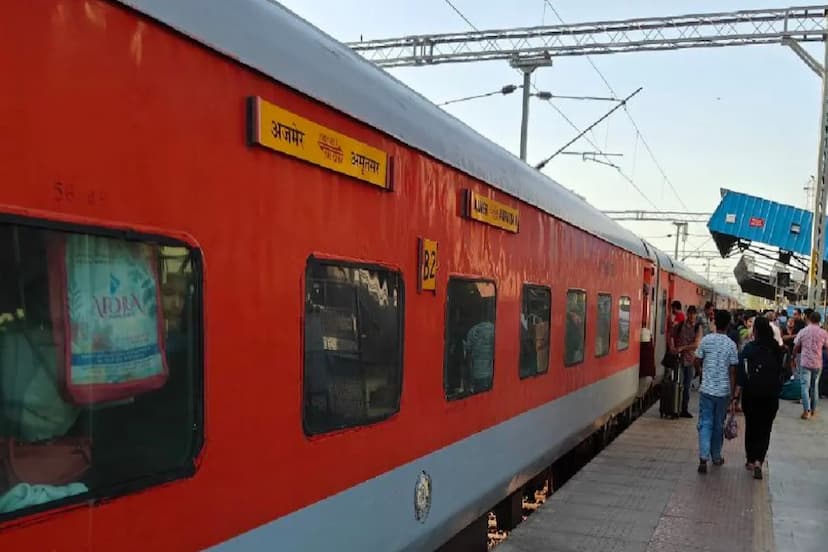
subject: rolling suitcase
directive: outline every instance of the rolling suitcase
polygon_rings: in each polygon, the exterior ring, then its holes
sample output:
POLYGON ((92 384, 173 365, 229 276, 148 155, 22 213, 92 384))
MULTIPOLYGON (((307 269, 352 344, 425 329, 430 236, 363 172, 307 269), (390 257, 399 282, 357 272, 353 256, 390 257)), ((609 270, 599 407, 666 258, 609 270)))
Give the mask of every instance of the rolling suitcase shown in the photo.
POLYGON ((679 417, 683 387, 679 375, 679 367, 675 367, 665 370, 665 376, 662 382, 660 402, 660 418, 666 418, 675 419, 679 417))

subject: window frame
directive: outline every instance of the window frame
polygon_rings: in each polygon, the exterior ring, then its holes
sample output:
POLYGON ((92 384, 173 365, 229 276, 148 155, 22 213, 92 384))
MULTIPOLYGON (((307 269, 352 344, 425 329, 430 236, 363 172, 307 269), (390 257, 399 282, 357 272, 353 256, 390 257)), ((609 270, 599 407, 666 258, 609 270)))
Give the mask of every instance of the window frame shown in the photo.
POLYGON ((403 270, 399 267, 394 265, 317 253, 312 253, 305 260, 301 289, 300 319, 301 327, 301 352, 302 362, 300 376, 300 415, 303 434, 307 440, 316 440, 341 434, 345 432, 368 428, 388 421, 401 413, 404 388, 405 332, 405 282, 403 270), (398 326, 399 336, 399 366, 398 370, 399 384, 399 391, 398 402, 396 410, 380 417, 374 418, 365 423, 343 426, 320 432, 311 432, 307 426, 305 414, 305 375, 306 315, 307 275, 308 268, 313 261, 325 265, 334 265, 342 267, 357 269, 363 269, 396 273, 399 277, 400 289, 398 326))
POLYGON ((610 355, 612 351, 612 309, 614 305, 613 297, 612 293, 606 292, 598 292, 596 302, 596 331, 594 345, 598 344, 599 335, 598 332, 600 328, 600 310, 598 309, 601 297, 609 297, 609 307, 610 305, 609 315, 610 315, 608 327, 607 344, 606 352, 602 354, 598 354, 595 347, 593 347, 594 354, 594 358, 603 358, 610 355))
POLYGON ((498 286, 497 281, 493 278, 488 278, 481 276, 472 276, 460 274, 449 274, 445 287, 446 291, 445 298, 443 340, 443 396, 445 401, 451 403, 477 396, 484 395, 493 391, 495 387, 495 373, 497 352, 496 347, 497 341, 497 328, 498 286), (475 393, 469 393, 458 395, 448 396, 446 390, 448 330, 449 326, 450 301, 449 290, 451 282, 455 280, 474 283, 479 282, 493 284, 495 291, 495 303, 493 311, 492 323, 495 327, 494 336, 491 385, 488 389, 475 393))
POLYGON ((123 497, 191 479, 199 470, 204 450, 206 428, 205 413, 206 396, 205 381, 206 336, 205 331, 205 296, 204 292, 205 272, 204 255, 200 245, 189 234, 177 233, 176 237, 166 235, 155 229, 149 230, 132 228, 109 222, 94 224, 36 217, 10 212, 6 205, 0 213, 0 224, 14 225, 39 230, 78 234, 172 247, 184 247, 192 254, 193 284, 193 302, 198 309, 194 316, 193 337, 194 360, 193 373, 193 441, 190 456, 184 465, 163 471, 136 477, 75 495, 5 513, 0 513, 0 531, 15 521, 24 521, 35 516, 56 516, 62 514, 70 507, 85 503, 103 503, 123 497))
POLYGON ((521 364, 523 341, 519 341, 517 366, 518 368, 518 375, 520 380, 525 380, 545 375, 550 372, 551 352, 551 340, 552 330, 551 326, 552 316, 552 288, 548 285, 529 282, 524 282, 521 287, 520 303, 520 307, 518 323, 518 335, 520 340, 522 329, 520 317, 523 313, 523 304, 526 288, 542 289, 547 291, 549 295, 549 316, 547 320, 548 328, 547 336, 550 349, 547 354, 547 358, 546 369, 541 372, 536 372, 525 375, 521 374, 521 364))
POLYGON ((621 295, 618 299, 618 339, 616 339, 616 351, 620 352, 628 350, 630 348, 631 334, 631 324, 632 302, 631 297, 626 295, 621 295), (621 304, 624 299, 626 299, 629 309, 630 316, 627 340, 626 346, 620 347, 621 326, 620 328, 621 320, 621 304))
MULTIPOLYGON (((588 294, 586 289, 582 288, 567 288, 566 293, 566 304, 568 308, 568 297, 571 292, 576 292, 584 294, 584 307, 583 326, 583 346, 585 349, 586 343, 587 331, 588 301, 588 294)), ((563 335, 564 339, 563 354, 563 363, 565 367, 573 367, 584 363, 586 359, 586 355, 584 350, 580 360, 572 362, 567 362, 566 343, 566 320, 564 320, 564 328, 563 335)), ((565 315, 567 315, 568 311, 565 311, 565 315)))

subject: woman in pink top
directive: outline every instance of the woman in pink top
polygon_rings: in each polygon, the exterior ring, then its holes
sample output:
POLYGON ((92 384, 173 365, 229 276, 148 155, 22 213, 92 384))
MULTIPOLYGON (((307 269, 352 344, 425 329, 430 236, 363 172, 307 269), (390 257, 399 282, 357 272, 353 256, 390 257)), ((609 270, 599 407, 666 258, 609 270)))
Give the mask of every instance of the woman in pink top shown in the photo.
POLYGON ((802 389, 802 403, 804 411, 801 418, 807 420, 815 415, 817 402, 819 397, 819 380, 822 369, 822 357, 823 349, 828 349, 828 333, 819 326, 821 315, 817 312, 811 312, 808 317, 809 324, 797 334, 794 343, 794 353, 800 355, 800 377, 802 389))

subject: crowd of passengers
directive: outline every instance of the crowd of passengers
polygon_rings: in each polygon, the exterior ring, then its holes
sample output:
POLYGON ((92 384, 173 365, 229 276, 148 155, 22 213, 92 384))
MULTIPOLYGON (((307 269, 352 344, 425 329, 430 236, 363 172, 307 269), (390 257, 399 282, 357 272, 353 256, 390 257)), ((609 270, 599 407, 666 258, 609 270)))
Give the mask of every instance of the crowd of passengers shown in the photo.
POLYGON ((828 333, 821 327, 821 313, 808 309, 794 309, 790 317, 786 311, 738 311, 716 310, 711 302, 706 303, 701 314, 693 304, 683 310, 680 301, 674 301, 671 306, 668 334, 667 368, 673 371, 673 380, 681 383, 682 391, 680 417, 692 418, 689 408, 691 388, 699 390, 698 432, 699 436, 699 473, 706 474, 710 461, 714 467, 723 465, 722 444, 731 424, 736 412, 744 413, 746 467, 756 479, 763 479, 762 467, 766 457, 772 428, 779 406, 779 398, 799 401, 802 406, 801 420, 810 420, 816 416, 819 397, 828 393, 820 383, 822 368, 828 361, 828 333))

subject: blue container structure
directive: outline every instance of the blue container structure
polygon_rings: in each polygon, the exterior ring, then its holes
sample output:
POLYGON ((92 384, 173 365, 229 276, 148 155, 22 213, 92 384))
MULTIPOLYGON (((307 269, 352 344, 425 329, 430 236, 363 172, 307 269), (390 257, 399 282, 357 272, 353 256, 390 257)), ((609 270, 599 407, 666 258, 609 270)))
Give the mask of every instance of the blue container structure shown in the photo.
POLYGON ((721 201, 708 222, 708 227, 720 253, 724 256, 731 254, 735 245, 764 244, 781 251, 806 256, 810 256, 811 240, 812 212, 750 195, 723 189, 721 201))

